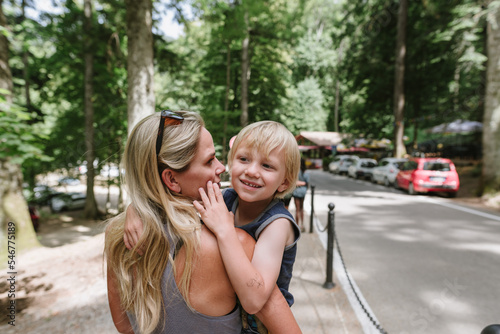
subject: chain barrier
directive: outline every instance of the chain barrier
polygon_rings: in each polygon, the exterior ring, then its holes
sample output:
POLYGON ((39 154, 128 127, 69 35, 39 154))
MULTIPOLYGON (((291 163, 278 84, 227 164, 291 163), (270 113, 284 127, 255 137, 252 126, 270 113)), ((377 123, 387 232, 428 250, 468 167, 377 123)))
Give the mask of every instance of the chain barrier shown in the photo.
POLYGON ((347 279, 352 290, 359 304, 373 325, 378 329, 380 333, 384 334, 388 334, 383 328, 373 317, 367 309, 361 300, 357 292, 354 287, 349 275, 345 264, 337 237, 337 236, 334 232, 334 237, 341 262, 345 272, 347 279))
POLYGON ((318 232, 322 233, 326 231, 328 227, 328 224, 324 225, 326 226, 321 226, 320 222, 317 216, 315 215, 317 214, 314 214, 315 220, 315 225, 318 232))
POLYGON ((316 229, 319 233, 323 233, 328 229, 333 229, 328 231, 328 238, 333 240, 328 240, 327 259, 327 266, 326 281, 323 287, 328 288, 334 287, 332 272, 333 270, 332 266, 333 262, 333 250, 336 244, 340 259, 350 286, 359 304, 366 315, 373 325, 383 334, 388 334, 379 323, 375 320, 361 300, 356 290, 355 289, 347 270, 342 254, 336 233, 335 232, 334 212, 333 211, 335 206, 332 202, 329 205, 328 223, 324 226, 321 226, 320 220, 318 218, 314 209, 314 195, 315 185, 311 185, 311 202, 310 225, 310 233, 313 233, 313 221, 315 220, 316 229))

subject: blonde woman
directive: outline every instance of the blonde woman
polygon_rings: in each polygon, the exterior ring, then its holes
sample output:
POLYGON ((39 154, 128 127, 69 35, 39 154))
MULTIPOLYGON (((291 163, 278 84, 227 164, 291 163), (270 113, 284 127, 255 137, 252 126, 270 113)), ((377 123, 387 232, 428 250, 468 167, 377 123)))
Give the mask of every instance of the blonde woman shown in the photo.
MULTIPOLYGON (((125 213, 121 214, 110 221, 106 231, 105 250, 108 272, 108 297, 113 320, 120 333, 241 333, 241 319, 237 308, 236 295, 223 265, 215 236, 202 224, 193 204, 193 200, 200 200, 199 188, 205 189, 208 181, 218 183, 224 167, 216 158, 212 137, 198 114, 190 112, 180 112, 162 111, 161 115, 152 115, 139 122, 130 135, 124 154, 125 181, 135 209, 130 211, 137 213, 144 225, 139 245, 144 242, 149 246, 139 253, 136 249, 129 251, 123 242, 125 213)), ((286 302, 276 286, 268 303, 257 315, 272 333, 301 333, 286 302)), ((243 243, 246 255, 251 258, 254 245, 252 238, 242 231, 238 231, 239 238, 243 243)))

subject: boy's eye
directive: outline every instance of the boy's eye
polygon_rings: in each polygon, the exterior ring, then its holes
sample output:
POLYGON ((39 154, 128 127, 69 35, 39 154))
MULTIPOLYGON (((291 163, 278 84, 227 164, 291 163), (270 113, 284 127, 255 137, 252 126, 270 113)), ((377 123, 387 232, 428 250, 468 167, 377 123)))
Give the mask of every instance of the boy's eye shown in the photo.
POLYGON ((262 166, 267 169, 271 169, 273 167, 271 165, 267 164, 263 164, 262 166))

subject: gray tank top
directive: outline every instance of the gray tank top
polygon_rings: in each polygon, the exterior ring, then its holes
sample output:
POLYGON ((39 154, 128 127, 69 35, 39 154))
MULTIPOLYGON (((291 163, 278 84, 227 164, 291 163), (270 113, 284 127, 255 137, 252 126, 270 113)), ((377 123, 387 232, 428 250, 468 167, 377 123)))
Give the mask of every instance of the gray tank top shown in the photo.
MULTIPOLYGON (((227 315, 218 317, 210 316, 205 315, 190 309, 187 305, 180 292, 175 281, 171 266, 168 263, 162 278, 162 287, 167 287, 166 291, 162 288, 163 301, 166 309, 166 313, 160 321, 158 328, 153 332, 156 334, 210 334, 219 333, 240 334, 242 326, 239 307, 227 315)), ((139 333, 134 316, 128 313, 129 318, 134 329, 134 333, 139 333)))

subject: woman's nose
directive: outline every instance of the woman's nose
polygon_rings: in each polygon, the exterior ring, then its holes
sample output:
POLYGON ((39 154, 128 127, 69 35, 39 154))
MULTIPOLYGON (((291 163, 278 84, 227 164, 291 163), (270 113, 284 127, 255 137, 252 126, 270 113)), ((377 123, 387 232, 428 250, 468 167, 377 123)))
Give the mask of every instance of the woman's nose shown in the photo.
POLYGON ((218 165, 216 168, 216 171, 217 175, 223 174, 222 173, 226 170, 224 165, 217 159, 216 158, 218 165))

